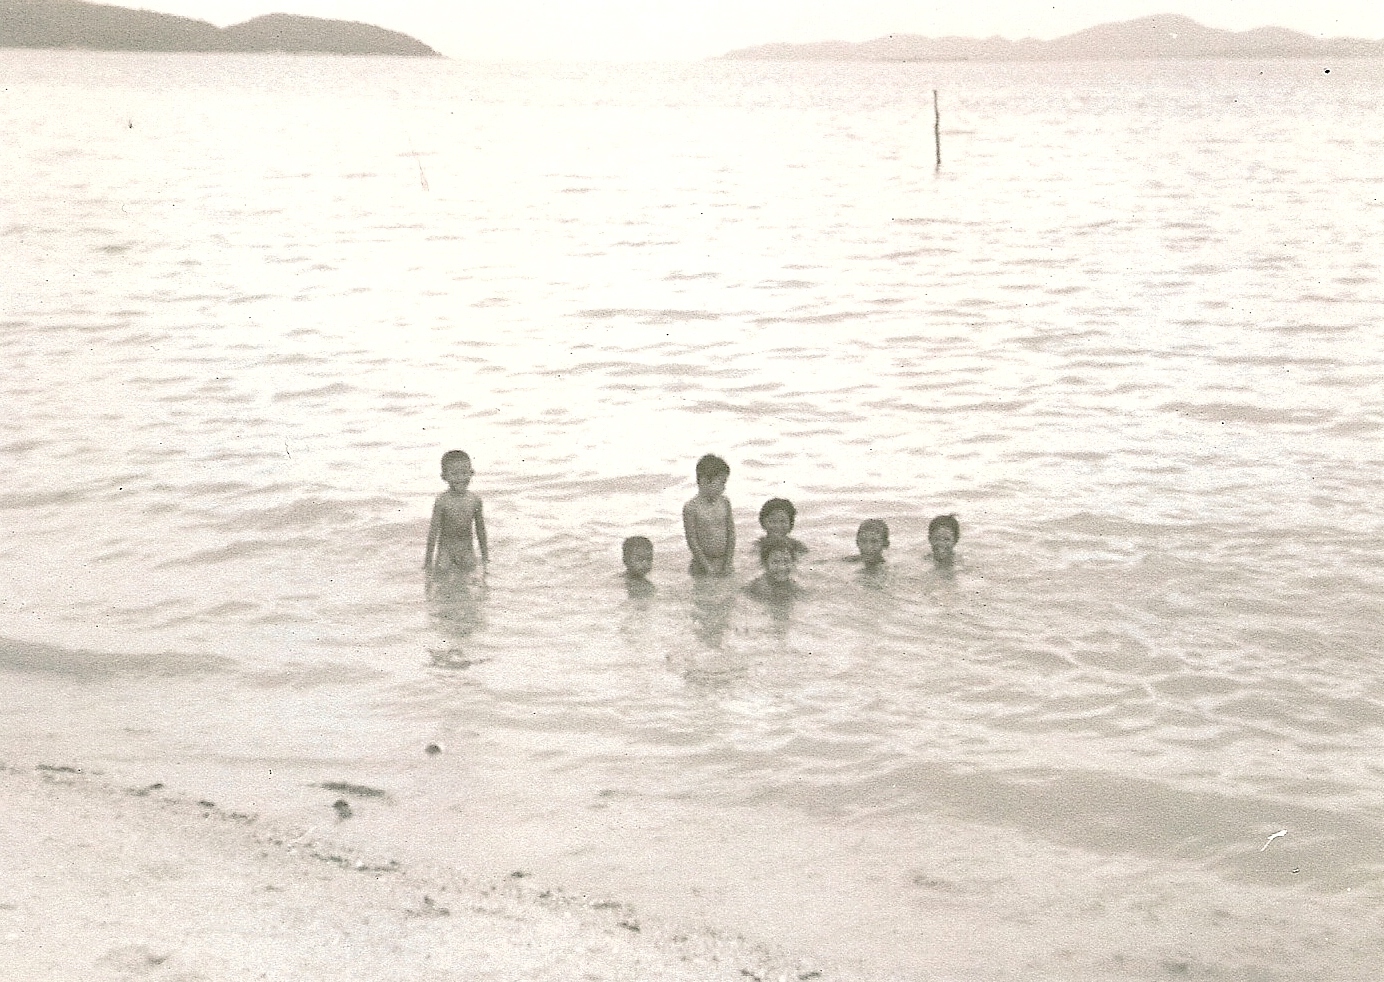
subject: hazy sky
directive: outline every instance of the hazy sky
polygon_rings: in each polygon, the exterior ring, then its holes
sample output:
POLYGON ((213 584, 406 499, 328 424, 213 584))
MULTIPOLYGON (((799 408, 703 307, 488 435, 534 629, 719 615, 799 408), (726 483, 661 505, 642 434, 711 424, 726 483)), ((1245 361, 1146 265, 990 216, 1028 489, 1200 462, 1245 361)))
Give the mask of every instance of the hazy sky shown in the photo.
POLYGON ((1377 0, 1045 0, 682 0, 142 0, 107 1, 204 19, 223 26, 273 11, 362 21, 411 34, 451 57, 489 59, 681 59, 709 57, 739 47, 775 41, 864 40, 892 33, 1053 38, 1102 23, 1158 13, 1183 13, 1208 26, 1236 30, 1274 24, 1314 35, 1384 38, 1384 2, 1377 0))

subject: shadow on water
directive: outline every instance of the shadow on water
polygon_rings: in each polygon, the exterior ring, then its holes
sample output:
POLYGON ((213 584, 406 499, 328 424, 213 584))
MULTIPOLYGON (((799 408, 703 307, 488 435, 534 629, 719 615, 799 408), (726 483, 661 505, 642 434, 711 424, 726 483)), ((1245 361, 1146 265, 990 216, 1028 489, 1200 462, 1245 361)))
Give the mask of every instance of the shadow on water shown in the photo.
POLYGON ((881 781, 892 788, 911 787, 921 809, 959 816, 973 822, 1014 828, 1034 837, 1066 847, 1205 864, 1227 877, 1243 881, 1310 887, 1330 892, 1378 883, 1382 868, 1377 848, 1381 830, 1378 824, 1362 817, 1305 804, 1233 794, 1220 794, 1176 788, 1159 781, 1095 773, 1040 771, 964 775, 945 765, 917 762, 893 769, 881 781))
POLYGON ((0 638, 0 670, 45 675, 58 675, 90 680, 104 679, 122 675, 164 677, 217 673, 232 669, 236 665, 232 659, 212 654, 189 654, 176 652, 146 653, 102 652, 0 638))

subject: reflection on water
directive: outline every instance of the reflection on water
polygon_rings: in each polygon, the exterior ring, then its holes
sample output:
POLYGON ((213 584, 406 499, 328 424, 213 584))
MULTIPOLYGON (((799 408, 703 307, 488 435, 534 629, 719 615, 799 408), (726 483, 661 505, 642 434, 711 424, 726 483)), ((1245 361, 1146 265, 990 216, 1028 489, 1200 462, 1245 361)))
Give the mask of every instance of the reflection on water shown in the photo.
POLYGON ((476 578, 429 579, 427 591, 429 620, 437 636, 437 645, 429 650, 432 666, 441 668, 464 669, 489 660, 485 657, 476 657, 470 641, 476 633, 485 629, 487 589, 483 580, 476 578))
POLYGON ((804 596, 805 591, 795 583, 770 583, 760 577, 745 586, 741 592, 743 598, 741 602, 753 604, 767 614, 773 635, 781 639, 786 637, 795 606, 804 596))
POLYGON ((691 605, 691 621, 696 638, 703 647, 712 650, 718 650, 724 647, 726 635, 729 630, 736 597, 735 581, 730 577, 696 576, 692 578, 691 605))
POLYGON ((855 580, 867 589, 878 591, 889 590, 894 581, 893 569, 886 562, 871 564, 860 564, 855 567, 855 580))
POLYGON ((657 592, 656 586, 644 577, 626 574, 625 583, 627 594, 631 600, 647 600, 655 596, 657 592))

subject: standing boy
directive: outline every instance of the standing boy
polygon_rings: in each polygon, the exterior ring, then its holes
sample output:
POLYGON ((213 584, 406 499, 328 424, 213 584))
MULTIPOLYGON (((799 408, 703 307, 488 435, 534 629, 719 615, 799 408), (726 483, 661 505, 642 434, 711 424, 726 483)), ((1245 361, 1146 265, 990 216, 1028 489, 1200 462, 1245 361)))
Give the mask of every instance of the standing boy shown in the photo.
POLYGON ((731 506, 724 494, 730 471, 729 465, 719 456, 707 454, 698 461, 695 469, 698 492, 683 508, 684 531, 692 557, 689 572, 694 576, 725 576, 731 574, 735 544, 735 533, 731 506))
POLYGON ((477 568, 473 538, 478 543, 482 563, 488 563, 488 544, 480 497, 468 489, 474 473, 469 455, 463 451, 453 450, 444 454, 441 461, 441 476, 450 488, 438 496, 435 502, 426 548, 424 568, 430 582, 435 578, 450 578, 474 572, 477 568))

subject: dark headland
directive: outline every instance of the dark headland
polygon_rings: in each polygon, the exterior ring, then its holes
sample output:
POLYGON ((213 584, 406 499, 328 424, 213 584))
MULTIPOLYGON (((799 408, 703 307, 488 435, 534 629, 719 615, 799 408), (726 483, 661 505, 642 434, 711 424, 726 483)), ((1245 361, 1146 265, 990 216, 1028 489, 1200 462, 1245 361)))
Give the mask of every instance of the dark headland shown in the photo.
POLYGON ((438 52, 408 35, 356 22, 273 13, 225 28, 191 18, 73 0, 0 0, 0 48, 49 48, 129 51, 194 52, 275 52, 440 57, 438 52))
POLYGON ((775 43, 732 51, 721 57, 728 59, 757 60, 876 61, 912 62, 974 61, 978 62, 1191 59, 1215 58, 1258 59, 1323 57, 1334 58, 1384 58, 1384 41, 1343 38, 1323 39, 1277 27, 1263 27, 1241 32, 1209 28, 1181 15, 1154 15, 1125 22, 1105 24, 1049 41, 1029 39, 1013 41, 998 37, 982 39, 955 37, 932 38, 901 33, 859 43, 834 41, 800 44, 775 43))

